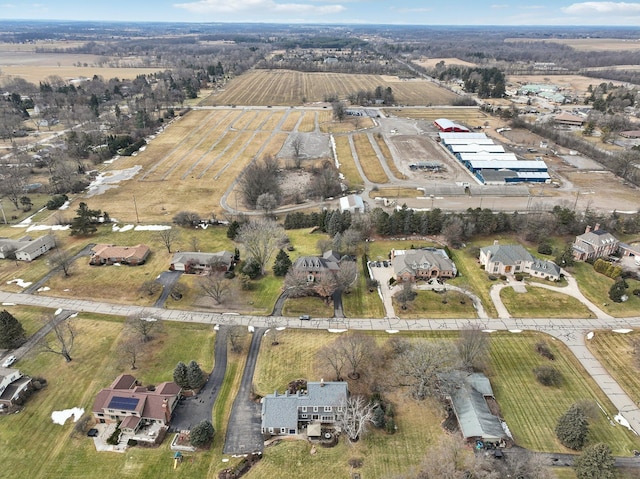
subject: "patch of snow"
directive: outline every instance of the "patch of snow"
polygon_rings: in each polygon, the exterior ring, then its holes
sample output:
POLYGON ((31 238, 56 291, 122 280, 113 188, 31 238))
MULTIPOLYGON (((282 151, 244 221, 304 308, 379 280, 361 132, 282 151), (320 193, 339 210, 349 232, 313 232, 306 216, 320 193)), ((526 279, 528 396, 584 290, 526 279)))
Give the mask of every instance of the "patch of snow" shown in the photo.
POLYGON ((513 439, 513 437, 508 426, 506 422, 502 421, 501 422, 502 428, 509 438, 513 439))
POLYGON ((59 308, 55 311, 54 316, 57 316, 59 314, 63 311, 62 308, 59 308))
POLYGON ((69 316, 69 319, 74 318, 78 316, 78 313, 76 312, 69 316))
POLYGON ((49 291, 50 289, 49 287, 45 286, 43 287, 42 287, 38 289, 37 288, 37 292, 42 292, 49 291))
POLYGON ((63 290, 63 291, 67 292, 71 290, 69 288, 67 288, 63 290))
POLYGON ((130 168, 121 170, 114 170, 99 174, 90 184, 87 190, 86 196, 89 197, 102 194, 109 189, 117 187, 120 182, 131 179, 142 169, 142 165, 136 165, 130 168))
POLYGON ((278 331, 281 331, 286 329, 286 327, 284 326, 280 326, 282 327, 278 327, 274 328, 278 331))
POLYGON ((132 224, 128 224, 121 227, 120 228, 117 224, 113 224, 112 227, 112 231, 117 232, 125 232, 133 229, 134 227, 134 225, 132 224))
POLYGON ((390 334, 394 334, 399 333, 399 330, 386 330, 386 332, 390 334))
POLYGON ((171 229, 171 226, 167 225, 139 225, 134 228, 135 231, 159 231, 171 229))
POLYGON ((587 340, 591 340, 594 337, 595 333, 593 332, 589 332, 588 334, 587 332, 586 338, 587 340))
POLYGON ((631 431, 635 433, 627 419, 622 416, 621 414, 616 414, 618 415, 614 416, 614 420, 619 424, 627 428, 631 431))
POLYGON ((26 232, 35 231, 43 231, 45 230, 60 231, 70 230, 70 225, 32 225, 27 228, 26 232))
POLYGON ((255 327, 251 325, 248 326, 248 330, 249 332, 253 332, 255 331, 255 327))
POLYGON ((616 329, 612 331, 616 333, 626 334, 629 333, 633 331, 632 329, 616 329))
POLYGON ((145 318, 140 318, 141 320, 149 322, 156 322, 157 320, 157 318, 153 317, 143 317, 145 318))
POLYGON ((514 333, 520 333, 523 331, 519 329, 512 329, 514 330, 509 330, 509 332, 514 333))
POLYGON ((487 333, 492 333, 497 331, 498 330, 490 329, 486 329, 484 330, 481 331, 487 333))
POLYGON ((3 302, 2 305, 5 306, 13 306, 17 305, 15 303, 3 302))
POLYGON ((73 423, 77 422, 81 418, 85 410, 82 408, 76 407, 74 408, 60 411, 56 411, 52 412, 51 417, 52 421, 56 424, 63 425, 65 424, 66 420, 73 416, 74 418, 73 423))
POLYGON ((222 461, 224 463, 229 462, 229 459, 227 458, 223 458, 222 461))
POLYGON ((57 209, 61 210, 65 210, 68 209, 70 205, 70 201, 65 201, 62 206, 61 206, 57 209))
POLYGON ((121 266, 121 264, 116 262, 112 264, 114 265, 112 266, 121 266))
POLYGON ((347 329, 328 329, 328 332, 333 333, 342 333, 348 331, 347 329))
POLYGON ((26 282, 21 279, 17 278, 18 279, 13 279, 9 281, 7 281, 7 284, 14 284, 14 283, 23 288, 25 288, 31 285, 33 283, 31 282, 26 282))
POLYGON ((213 329, 216 331, 219 331, 220 327, 219 324, 216 324, 213 329))

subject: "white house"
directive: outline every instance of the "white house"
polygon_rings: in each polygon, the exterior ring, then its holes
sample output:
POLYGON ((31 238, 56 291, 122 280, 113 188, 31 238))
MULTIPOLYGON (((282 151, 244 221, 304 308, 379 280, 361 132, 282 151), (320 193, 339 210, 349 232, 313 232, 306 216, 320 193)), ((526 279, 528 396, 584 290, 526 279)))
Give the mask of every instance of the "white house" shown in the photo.
POLYGON ((55 246, 55 238, 51 235, 45 235, 33 241, 29 236, 16 240, 4 238, 0 239, 0 258, 7 258, 14 254, 17 260, 26 261, 31 261, 44 254, 55 246))
POLYGON ((23 376, 23 375, 18 369, 10 368, 0 368, 0 406, 8 407, 12 405, 22 392, 28 389, 32 381, 32 378, 23 376))

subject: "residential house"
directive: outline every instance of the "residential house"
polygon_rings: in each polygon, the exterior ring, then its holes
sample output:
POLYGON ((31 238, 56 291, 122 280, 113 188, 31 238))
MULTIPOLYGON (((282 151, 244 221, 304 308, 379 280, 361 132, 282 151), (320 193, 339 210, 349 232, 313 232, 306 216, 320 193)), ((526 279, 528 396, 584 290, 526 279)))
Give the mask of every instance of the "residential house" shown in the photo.
POLYGON ((395 276, 398 281, 414 281, 418 279, 445 278, 454 278, 457 274, 457 269, 454 263, 448 256, 445 250, 434 248, 420 248, 422 249, 402 250, 391 250, 391 261, 395 276))
POLYGON ((232 270, 235 265, 235 258, 234 254, 228 251, 221 251, 214 253, 188 252, 178 252, 174 254, 170 267, 171 270, 180 271, 187 273, 197 273, 209 270, 214 270, 224 272, 232 270))
POLYGON ((570 126, 582 126, 586 119, 580 116, 571 114, 567 112, 562 112, 562 113, 554 117, 554 121, 556 124, 570 126))
POLYGON ((560 280, 561 269, 554 262, 539 259, 535 257, 520 245, 500 245, 496 240, 493 245, 481 248, 479 260, 484 267, 485 271, 491 274, 503 275, 512 274, 528 274, 532 276, 555 281, 560 280))
POLYGON ((18 369, 10 368, 0 368, 0 408, 8 408, 15 404, 16 401, 22 393, 30 388, 32 383, 32 378, 23 375, 18 369))
POLYGON ((140 244, 133 246, 119 246, 107 244, 98 244, 91 249, 92 254, 90 260, 90 265, 112 265, 116 263, 120 264, 135 265, 140 265, 144 264, 150 253, 150 249, 147 245, 140 244))
POLYGON ((343 212, 348 211, 351 213, 364 213, 365 209, 363 200, 361 196, 357 195, 349 195, 344 197, 340 198, 340 210, 343 214, 343 212))
POLYGON ((262 399, 261 430, 263 434, 278 435, 293 435, 298 434, 312 425, 333 424, 341 418, 348 395, 348 387, 346 382, 320 382, 308 382, 306 391, 288 392, 281 394, 277 392, 266 396, 262 399))
POLYGON ((168 426, 171 420, 171 415, 178 403, 182 388, 173 382, 164 382, 152 388, 142 387, 132 375, 122 374, 116 378, 108 388, 102 389, 97 395, 92 410, 95 419, 101 423, 121 422, 120 428, 124 433, 134 434, 142 427, 153 425, 168 426))
POLYGON ((31 261, 42 255, 56 246, 55 239, 52 235, 45 235, 34 240, 29 235, 18 240, 13 240, 5 238, 0 239, 0 258, 8 258, 15 254, 15 259, 23 261, 31 261))
POLYGON ((331 250, 329 250, 321 256, 301 256, 292 264, 292 269, 296 271, 301 271, 307 273, 308 282, 313 282, 318 275, 328 272, 335 273, 339 271, 341 258, 339 255, 331 250))
POLYGON ((577 236, 573 246, 573 255, 576 260, 580 261, 591 260, 612 255, 618 252, 619 245, 619 241, 612 235, 604 230, 600 229, 600 224, 596 224, 592 230, 591 226, 587 226, 584 233, 577 236))
POLYGON ((464 438, 471 443, 477 440, 499 442, 509 439, 509 435, 504 430, 501 419, 493 414, 487 401, 495 401, 494 394, 489 380, 483 373, 472 373, 465 377, 460 386, 448 397, 464 438))

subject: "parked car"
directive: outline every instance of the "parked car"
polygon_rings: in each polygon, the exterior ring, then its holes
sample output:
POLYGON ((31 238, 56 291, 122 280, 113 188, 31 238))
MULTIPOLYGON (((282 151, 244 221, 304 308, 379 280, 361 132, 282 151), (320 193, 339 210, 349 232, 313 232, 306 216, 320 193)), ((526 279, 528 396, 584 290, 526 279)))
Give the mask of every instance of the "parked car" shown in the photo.
POLYGON ((3 369, 4 368, 7 368, 13 364, 17 359, 14 355, 11 355, 7 357, 2 364, 3 369))
POLYGON ((383 261, 383 265, 384 267, 388 267, 389 266, 389 262, 387 261, 383 261))
POLYGON ((309 320, 311 319, 310 315, 306 314, 302 315, 300 315, 299 319, 302 320, 309 320))

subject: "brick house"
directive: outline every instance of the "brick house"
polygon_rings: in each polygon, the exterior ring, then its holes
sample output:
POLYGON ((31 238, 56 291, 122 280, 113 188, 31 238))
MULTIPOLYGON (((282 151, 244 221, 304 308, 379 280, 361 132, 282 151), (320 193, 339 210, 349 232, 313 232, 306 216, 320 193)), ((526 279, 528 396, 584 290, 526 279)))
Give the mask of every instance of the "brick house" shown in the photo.
POLYGON ((418 279, 445 278, 454 278, 457 274, 457 269, 454 263, 448 256, 445 250, 434 248, 421 248, 423 249, 403 250, 391 250, 391 261, 395 276, 398 281, 414 281, 418 279))
POLYGON ((292 269, 296 271, 301 271, 307 274, 307 278, 308 282, 313 282, 317 276, 328 272, 336 274, 340 269, 340 265, 341 259, 339 255, 333 251, 329 250, 321 256, 301 256, 292 264, 292 269))
POLYGON ((120 246, 105 244, 100 244, 92 247, 92 254, 90 260, 90 265, 112 265, 116 263, 130 265, 141 265, 145 263, 150 253, 150 248, 144 244, 140 244, 133 246, 120 246))
POLYGON ((619 246, 619 241, 614 236, 600 228, 600 224, 596 224, 592 230, 591 226, 587 226, 584 233, 577 236, 573 244, 573 255, 576 260, 580 261, 591 260, 612 255, 618 252, 619 246))
POLYGON ((162 426, 168 426, 171 420, 172 413, 178 403, 181 391, 180 386, 173 382, 164 382, 152 389, 140 385, 133 375, 123 374, 116 378, 108 388, 102 389, 97 395, 92 410, 94 418, 100 423, 121 422, 120 427, 123 432, 134 434, 142 427, 153 424, 158 424, 162 426))

